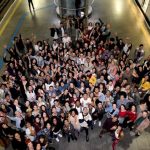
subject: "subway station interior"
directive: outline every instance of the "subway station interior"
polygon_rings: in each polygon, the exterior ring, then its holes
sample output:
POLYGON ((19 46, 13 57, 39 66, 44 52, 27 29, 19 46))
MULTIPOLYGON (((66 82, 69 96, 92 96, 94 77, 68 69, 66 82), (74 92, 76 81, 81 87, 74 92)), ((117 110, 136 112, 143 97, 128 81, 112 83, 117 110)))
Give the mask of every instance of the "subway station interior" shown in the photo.
POLYGON ((0 0, 0 150, 150 150, 150 0, 0 0))

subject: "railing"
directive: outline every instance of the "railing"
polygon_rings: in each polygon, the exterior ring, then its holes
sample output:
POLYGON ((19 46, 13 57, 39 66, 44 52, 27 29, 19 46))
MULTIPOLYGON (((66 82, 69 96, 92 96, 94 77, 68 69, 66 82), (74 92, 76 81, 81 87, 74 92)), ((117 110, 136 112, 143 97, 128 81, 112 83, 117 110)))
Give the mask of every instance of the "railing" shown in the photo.
POLYGON ((0 0, 0 14, 9 2, 11 0, 0 0))
POLYGON ((84 13, 86 13, 86 7, 87 9, 87 15, 89 16, 92 12, 92 5, 94 2, 94 0, 81 0, 81 2, 80 6, 76 7, 75 4, 75 0, 63 0, 65 1, 58 0, 54 0, 54 3, 57 7, 56 11, 57 13, 60 17, 65 16, 74 15, 78 13, 79 13, 84 16, 84 13))
MULTIPOLYGON (((145 9, 145 7, 144 7, 146 2, 148 1, 144 0, 146 1, 143 1, 143 3, 140 3, 139 0, 135 0, 136 3, 139 8, 144 16, 144 17, 149 29, 150 29, 150 18, 147 16, 146 11, 148 7, 148 4, 145 9)), ((149 0, 148 3, 149 5, 149 0)))

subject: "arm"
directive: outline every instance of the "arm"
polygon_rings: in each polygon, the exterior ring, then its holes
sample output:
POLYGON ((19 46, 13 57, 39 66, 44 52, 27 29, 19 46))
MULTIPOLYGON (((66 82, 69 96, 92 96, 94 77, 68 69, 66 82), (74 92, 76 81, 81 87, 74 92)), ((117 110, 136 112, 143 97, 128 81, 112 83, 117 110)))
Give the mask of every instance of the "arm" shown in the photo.
POLYGON ((7 116, 10 120, 15 121, 16 121, 16 117, 13 117, 7 116))
POLYGON ((32 126, 30 129, 30 131, 32 136, 35 136, 35 130, 32 126))

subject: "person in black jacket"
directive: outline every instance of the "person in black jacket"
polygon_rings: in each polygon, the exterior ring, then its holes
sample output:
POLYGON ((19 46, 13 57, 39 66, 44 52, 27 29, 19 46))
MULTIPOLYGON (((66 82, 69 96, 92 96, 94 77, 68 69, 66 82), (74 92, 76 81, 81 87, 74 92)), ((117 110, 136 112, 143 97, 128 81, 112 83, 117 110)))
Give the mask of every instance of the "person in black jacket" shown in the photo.
POLYGON ((75 4, 76 12, 76 16, 80 16, 80 12, 79 8, 81 7, 81 0, 75 0, 75 4))
POLYGON ((16 132, 14 135, 14 137, 12 141, 12 145, 14 149, 15 150, 26 150, 27 148, 25 141, 25 137, 24 133, 16 132))
POLYGON ((107 118, 104 123, 100 132, 99 137, 102 138, 102 135, 105 133, 109 133, 107 132, 113 133, 117 128, 119 122, 118 121, 118 116, 116 115, 111 118, 107 118))
POLYGON ((4 62, 9 62, 13 59, 12 58, 16 60, 19 59, 19 54, 16 49, 15 47, 8 48, 6 44, 4 47, 4 49, 9 53, 10 57, 10 60, 7 60, 6 57, 7 54, 5 53, 3 57, 4 62))
POLYGON ((8 146, 9 139, 10 140, 14 139, 13 138, 13 136, 16 131, 9 126, 5 123, 1 123, 3 124, 0 124, 0 130, 1 128, 0 133, 0 138, 2 142, 3 142, 6 147, 8 146))
POLYGON ((14 48, 16 49, 21 53, 23 53, 25 48, 24 45, 21 35, 20 33, 19 37, 14 37, 14 48))
POLYGON ((60 135, 62 125, 61 124, 60 120, 58 119, 60 118, 54 117, 52 119, 52 127, 53 135, 57 142, 59 142, 59 141, 58 137, 62 137, 61 133, 60 135))
POLYGON ((50 29, 51 37, 53 37, 56 41, 58 39, 59 31, 59 29, 54 25, 55 26, 48 28, 50 29))

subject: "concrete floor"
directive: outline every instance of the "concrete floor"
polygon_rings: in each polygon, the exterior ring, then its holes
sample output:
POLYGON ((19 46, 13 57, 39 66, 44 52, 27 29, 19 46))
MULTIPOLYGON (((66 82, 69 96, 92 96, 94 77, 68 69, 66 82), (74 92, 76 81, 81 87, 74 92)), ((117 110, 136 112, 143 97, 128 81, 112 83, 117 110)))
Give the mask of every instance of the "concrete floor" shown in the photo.
MULTIPOLYGON (((136 6, 133 0, 96 0, 93 4, 93 14, 89 21, 94 21, 98 18, 100 18, 105 22, 111 24, 112 36, 117 32, 120 37, 124 38, 129 37, 133 44, 133 48, 131 53, 133 54, 134 50, 139 44, 143 43, 145 47, 146 56, 150 54, 150 36, 146 26, 145 27, 144 19, 138 8, 136 6)), ((37 39, 45 39, 50 38, 50 33, 48 28, 53 24, 57 24, 59 21, 55 12, 55 6, 52 0, 33 0, 35 7, 35 13, 30 13, 27 2, 27 0, 17 0, 18 2, 13 6, 16 10, 15 12, 11 12, 12 16, 8 18, 6 22, 5 21, 3 29, 0 24, 0 57, 2 58, 3 54, 4 54, 3 47, 6 44, 11 45, 13 37, 21 32, 24 39, 31 36, 32 34, 36 35, 37 39)), ((66 150, 99 150, 110 150, 111 148, 110 144, 111 140, 106 134, 100 141, 98 137, 99 129, 97 126, 93 131, 90 131, 90 142, 87 143, 84 138, 84 134, 79 137, 78 142, 72 142, 68 144, 67 140, 63 139, 59 142, 62 144, 55 144, 57 150, 61 150, 65 147, 66 150)), ((128 133, 124 138, 119 144, 117 150, 150 150, 150 135, 148 130, 143 135, 137 138, 131 137, 128 133)), ((3 66, 2 59, 0 60, 0 67, 2 71, 3 66)))

